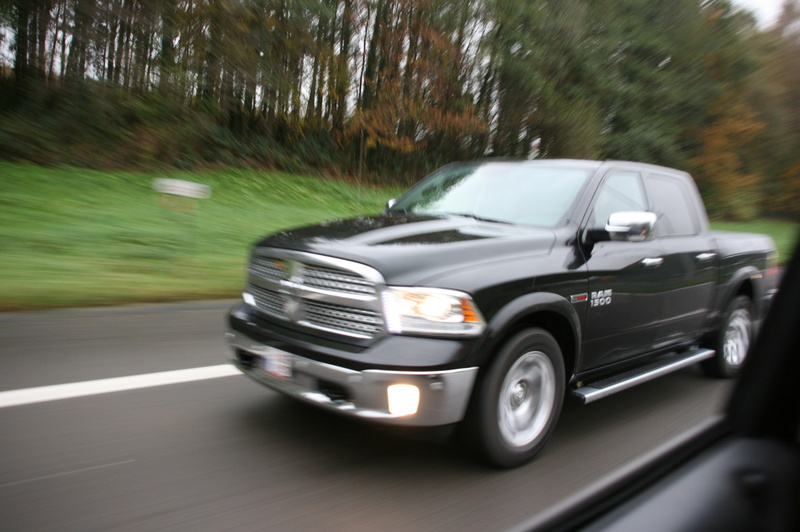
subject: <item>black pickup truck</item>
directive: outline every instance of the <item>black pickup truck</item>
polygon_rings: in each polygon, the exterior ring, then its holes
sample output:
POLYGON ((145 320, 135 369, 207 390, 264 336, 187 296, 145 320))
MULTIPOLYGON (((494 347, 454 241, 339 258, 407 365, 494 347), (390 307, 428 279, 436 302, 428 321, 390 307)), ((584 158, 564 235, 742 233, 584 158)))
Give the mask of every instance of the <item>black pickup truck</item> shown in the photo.
POLYGON ((396 201, 390 201, 383 215, 330 222, 278 233, 258 242, 252 250, 242 302, 230 311, 228 333, 232 362, 251 378, 278 391, 344 414, 395 425, 434 426, 459 423, 474 447, 491 463, 508 468, 528 461, 543 447, 554 428, 566 395, 586 403, 698 362, 710 376, 734 377, 777 285, 776 250, 767 236, 709 231, 705 208, 689 174, 660 166, 618 161, 540 160, 534 161, 486 161, 448 165, 423 180, 396 201))

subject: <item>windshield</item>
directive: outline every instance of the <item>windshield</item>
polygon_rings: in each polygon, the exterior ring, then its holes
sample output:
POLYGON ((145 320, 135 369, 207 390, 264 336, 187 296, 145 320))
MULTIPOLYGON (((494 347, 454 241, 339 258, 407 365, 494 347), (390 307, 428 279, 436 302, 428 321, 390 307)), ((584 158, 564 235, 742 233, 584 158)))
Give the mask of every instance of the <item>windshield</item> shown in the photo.
POLYGON ((489 163, 485 164, 444 168, 412 189, 393 206, 390 212, 439 216, 456 215, 468 216, 483 220, 551 228, 561 224, 589 175, 589 171, 585 169, 517 163, 489 163))

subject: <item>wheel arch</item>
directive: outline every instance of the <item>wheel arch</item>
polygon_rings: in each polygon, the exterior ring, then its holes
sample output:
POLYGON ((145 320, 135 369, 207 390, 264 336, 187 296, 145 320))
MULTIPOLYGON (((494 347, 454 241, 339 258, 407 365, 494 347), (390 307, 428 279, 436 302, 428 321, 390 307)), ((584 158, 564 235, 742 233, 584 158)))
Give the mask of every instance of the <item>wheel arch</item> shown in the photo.
POLYGON ((739 296, 745 296, 749 298, 757 315, 753 318, 758 319, 762 312, 759 306, 758 288, 753 278, 761 274, 757 268, 749 266, 740 269, 733 273, 728 281, 724 283, 717 298, 715 311, 711 320, 701 341, 702 345, 711 346, 716 343, 716 338, 724 324, 727 310, 732 301, 739 296))
POLYGON ((757 297, 754 277, 758 277, 761 273, 758 269, 752 266, 748 266, 738 270, 732 275, 730 280, 726 283, 727 288, 724 301, 727 302, 739 295, 745 295, 751 298, 751 301, 757 297))
POLYGON ((561 349, 564 360, 566 382, 569 382, 580 356, 581 336, 581 323, 577 312, 569 301, 560 295, 540 292, 524 296, 509 303, 496 313, 489 323, 489 332, 481 348, 478 364, 483 367, 487 366, 494 357, 498 349, 513 336, 522 330, 537 327, 543 329, 553 336, 561 349))
POLYGON ((719 296, 717 303, 717 319, 713 329, 719 327, 728 306, 732 300, 738 296, 747 296, 753 304, 757 313, 761 310, 757 307, 759 299, 758 288, 754 279, 762 274, 756 267, 748 266, 738 270, 732 274, 729 280, 725 282, 719 296))

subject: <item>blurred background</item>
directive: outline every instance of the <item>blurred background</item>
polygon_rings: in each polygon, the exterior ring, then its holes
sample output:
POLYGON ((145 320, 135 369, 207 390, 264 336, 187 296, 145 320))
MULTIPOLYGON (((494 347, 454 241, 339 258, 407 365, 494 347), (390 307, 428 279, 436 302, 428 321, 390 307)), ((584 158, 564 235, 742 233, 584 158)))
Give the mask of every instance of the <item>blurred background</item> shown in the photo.
POLYGON ((2 309, 236 295, 246 246, 262 233, 327 218, 378 212, 384 201, 444 163, 487 156, 603 158, 643 161, 684 169, 696 178, 716 227, 770 233, 782 250, 792 247, 800 205, 800 1, 675 0, 667 3, 644 0, 148 0, 0 0, 0 221, 2 309), (167 176, 212 186, 211 198, 183 204, 155 204, 152 179, 167 176), (65 282, 86 281, 57 297, 65 282), (62 257, 61 270, 50 271, 53 256, 62 257))

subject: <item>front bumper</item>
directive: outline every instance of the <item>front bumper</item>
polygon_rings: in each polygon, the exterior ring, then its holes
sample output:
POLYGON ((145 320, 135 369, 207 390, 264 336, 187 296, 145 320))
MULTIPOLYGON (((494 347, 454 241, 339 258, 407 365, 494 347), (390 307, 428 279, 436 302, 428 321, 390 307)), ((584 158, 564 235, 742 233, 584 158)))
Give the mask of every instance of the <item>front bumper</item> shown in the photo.
POLYGON ((280 350, 283 377, 266 370, 267 359, 277 351, 272 347, 255 340, 238 331, 225 333, 231 348, 231 362, 245 374, 260 383, 285 394, 330 410, 353 416, 396 425, 417 426, 433 426, 444 425, 460 421, 464 416, 478 369, 473 367, 439 371, 396 371, 369 369, 359 371, 317 361, 280 350), (414 415, 395 415, 390 412, 387 388, 395 384, 406 384, 416 386, 419 391, 419 407, 414 415))

